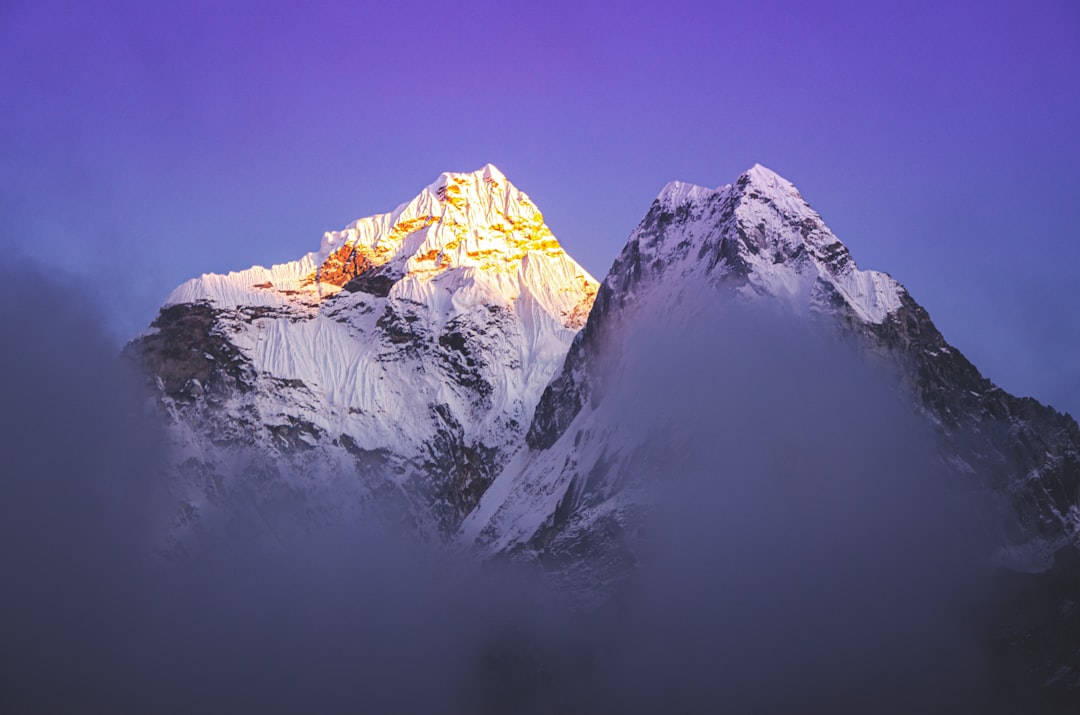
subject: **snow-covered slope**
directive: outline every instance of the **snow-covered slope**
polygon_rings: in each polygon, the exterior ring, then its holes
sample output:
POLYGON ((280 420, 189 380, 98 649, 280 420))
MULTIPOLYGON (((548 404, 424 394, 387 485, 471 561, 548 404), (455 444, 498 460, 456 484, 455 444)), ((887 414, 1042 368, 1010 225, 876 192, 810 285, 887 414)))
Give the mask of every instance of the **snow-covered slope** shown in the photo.
POLYGON ((812 323, 856 345, 888 367, 938 438, 942 462, 961 475, 978 475, 982 486, 1015 510, 1017 526, 1010 535, 1009 557, 1027 569, 1046 568, 1056 548, 1077 542, 1080 529, 1076 499, 1080 470, 1080 434, 1074 420, 1032 400, 1014 398, 990 383, 940 335, 926 313, 897 281, 883 273, 859 270, 847 250, 789 182, 761 166, 753 166, 733 184, 711 189, 675 182, 664 188, 632 235, 603 282, 587 324, 574 341, 562 370, 542 396, 527 436, 529 449, 516 454, 462 525, 458 538, 489 553, 509 553, 551 560, 591 550, 631 523, 642 506, 643 444, 653 436, 641 433, 640 421, 625 418, 626 404, 612 405, 607 390, 614 382, 625 393, 634 390, 620 370, 627 350, 641 348, 641 336, 656 324, 687 331, 708 311, 725 302, 752 305, 812 323))
POLYGON ((326 233, 319 250, 291 263, 219 275, 207 274, 181 285, 169 297, 152 327, 128 347, 155 379, 177 443, 187 514, 195 518, 226 490, 258 486, 255 497, 274 491, 293 492, 314 510, 337 509, 381 496, 381 511, 398 513, 425 533, 451 532, 485 489, 495 471, 522 440, 540 394, 562 362, 571 340, 586 320, 598 284, 562 250, 534 203, 491 164, 471 174, 444 173, 414 199, 389 213, 358 220, 341 231, 326 233), (247 470, 260 475, 241 485, 226 483, 247 470))

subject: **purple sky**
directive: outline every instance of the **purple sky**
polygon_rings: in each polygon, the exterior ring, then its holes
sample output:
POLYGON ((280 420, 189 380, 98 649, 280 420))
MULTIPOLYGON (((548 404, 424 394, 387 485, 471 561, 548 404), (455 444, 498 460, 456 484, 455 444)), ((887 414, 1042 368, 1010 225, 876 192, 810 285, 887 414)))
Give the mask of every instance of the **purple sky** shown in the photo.
POLYGON ((317 248, 322 232, 407 201, 444 170, 471 171, 491 161, 534 198, 565 248, 600 279, 663 183, 674 178, 712 186, 730 182, 756 161, 794 181, 863 267, 891 272, 926 307, 947 337, 1004 388, 1080 414, 1080 62, 1080 6, 1073 0, 926 3, 666 2, 649 9, 634 3, 322 3, 300 10, 299 3, 242 3, 60 2, 0 2, 0 216, 5 254, 19 253, 91 283, 120 341, 144 327, 173 286, 194 275, 290 260, 317 248))

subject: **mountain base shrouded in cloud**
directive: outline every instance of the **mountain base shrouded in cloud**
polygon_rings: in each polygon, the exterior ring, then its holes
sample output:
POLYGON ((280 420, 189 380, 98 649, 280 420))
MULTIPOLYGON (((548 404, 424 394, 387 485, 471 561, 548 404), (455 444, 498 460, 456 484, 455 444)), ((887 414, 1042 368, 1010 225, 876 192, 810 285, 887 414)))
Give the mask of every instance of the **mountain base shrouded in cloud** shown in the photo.
MULTIPOLYGON (((463 524, 461 538, 487 552, 541 557, 606 533, 606 526, 636 505, 627 475, 640 470, 636 451, 642 436, 620 426, 621 415, 648 408, 648 402, 619 408, 606 403, 606 393, 624 360, 634 360, 653 325, 666 325, 674 336, 692 334, 737 305, 786 316, 811 330, 851 344, 868 361, 879 366, 931 434, 946 472, 999 504, 1009 518, 999 523, 1002 558, 1016 570, 1041 571, 1049 567, 1058 548, 1076 548, 1079 518, 1075 497, 1080 480, 1080 432, 1074 420, 1030 399, 1013 397, 988 380, 940 334, 927 313, 894 278, 885 273, 860 269, 846 248, 790 182, 763 167, 755 165, 732 184, 713 189, 672 182, 656 198, 604 279, 588 321, 571 345, 563 366, 542 394, 523 449, 504 467, 463 524)), ((737 367, 728 375, 701 369, 694 376, 706 391, 714 380, 746 386, 737 367)), ((832 444, 838 449, 859 440, 839 434, 832 444)), ((765 392, 770 381, 762 380, 748 388, 765 392)), ((717 404, 729 400, 723 393, 712 393, 717 404)))
POLYGON ((780 712, 906 711, 893 706, 969 702, 985 688, 987 671, 970 616, 985 598, 955 495, 930 480, 930 455, 908 416, 889 401, 872 381, 849 380, 852 356, 796 331, 793 337, 734 322, 645 354, 610 395, 613 402, 646 395, 655 409, 641 415, 647 427, 672 427, 674 444, 660 440, 643 462, 660 466, 677 446, 677 459, 661 470, 655 510, 641 528, 639 564, 605 607, 581 613, 559 598, 549 582, 511 565, 478 566, 472 559, 420 544, 408 535, 359 524, 327 524, 305 533, 270 531, 260 512, 289 508, 288 500, 258 509, 237 495, 182 556, 165 559, 153 551, 162 529, 166 456, 160 434, 146 419, 146 403, 73 293, 25 272, 4 282, 4 331, 17 339, 5 353, 5 415, 4 588, 3 700, 10 712, 550 712, 643 713, 682 709, 780 712), (753 411, 740 401, 751 390, 718 376, 743 374, 746 386, 771 376, 753 411), (32 315, 12 298, 30 287, 51 297, 32 315), (853 453, 833 451, 829 441, 850 430, 865 438, 853 453), (708 363, 717 379, 694 385, 691 369, 708 363), (714 391, 728 395, 731 410, 710 404, 714 391), (675 370, 661 367, 674 355, 682 356, 675 370))
POLYGON ((791 184, 760 166, 719 190, 671 183, 654 203, 599 288, 557 245, 532 202, 491 166, 470 174, 444 174, 408 205, 327 235, 321 250, 291 264, 193 280, 175 291, 153 326, 117 357, 80 287, 54 281, 23 265, 0 273, 4 373, 2 563, 11 585, 0 590, 0 709, 13 712, 550 713, 758 712, 763 713, 1071 712, 1076 702, 1079 569, 1075 557, 1076 422, 996 388, 948 344, 904 288, 886 274, 861 270, 791 184))

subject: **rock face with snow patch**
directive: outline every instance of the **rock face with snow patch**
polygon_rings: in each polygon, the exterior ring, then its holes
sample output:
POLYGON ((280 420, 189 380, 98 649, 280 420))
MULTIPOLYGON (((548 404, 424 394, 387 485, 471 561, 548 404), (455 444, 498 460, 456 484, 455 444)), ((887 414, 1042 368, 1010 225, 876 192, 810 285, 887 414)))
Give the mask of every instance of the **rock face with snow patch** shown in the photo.
POLYGON ((540 394, 560 366, 572 338, 585 322, 598 284, 562 250, 534 203, 491 165, 471 174, 444 174, 411 201, 386 214, 366 218, 324 236, 321 249, 291 263, 193 279, 174 290, 150 329, 126 348, 153 379, 176 441, 184 517, 194 519, 236 488, 250 493, 256 508, 271 495, 293 495, 313 516, 376 502, 381 516, 404 520, 430 536, 453 533, 525 434, 540 394))

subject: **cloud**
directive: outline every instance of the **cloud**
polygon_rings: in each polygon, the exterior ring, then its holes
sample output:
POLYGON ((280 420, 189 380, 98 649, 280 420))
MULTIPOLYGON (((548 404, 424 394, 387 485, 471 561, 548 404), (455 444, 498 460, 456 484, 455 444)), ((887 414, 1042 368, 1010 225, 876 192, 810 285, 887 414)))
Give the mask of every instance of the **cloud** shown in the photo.
POLYGON ((989 588, 989 521, 974 488, 943 467, 932 435, 885 370, 874 367, 831 333, 829 326, 739 306, 719 296, 692 318, 673 316, 630 334, 619 348, 621 376, 606 395, 609 419, 620 419, 649 446, 639 463, 657 498, 635 544, 641 563, 610 626, 610 690, 620 712, 702 711, 759 712, 930 712, 968 708, 988 694, 991 664, 979 641, 989 588))
POLYGON ((606 400, 634 406, 665 456, 680 448, 670 471, 649 476, 662 486, 639 545, 640 565, 621 593, 598 611, 576 612, 529 569, 481 563, 367 524, 336 524, 274 540, 240 501, 227 520, 187 545, 187 557, 169 562, 153 552, 173 514, 162 481, 167 452, 137 379, 125 372, 85 286, 51 280, 30 266, 0 269, 3 476, 0 612, 0 707, 9 712, 438 713, 899 712, 973 703, 986 687, 968 616, 980 605, 978 568, 967 536, 972 530, 952 487, 941 482, 932 447, 905 406, 846 351, 803 331, 737 317, 643 336, 606 400))
MULTIPOLYGON (((125 372, 86 286, 49 280, 37 267, 22 265, 0 269, 0 328, 5 336, 0 365, 4 378, 0 438, 4 465, 0 559, 6 586, 0 590, 0 710, 23 713, 356 712, 404 713, 479 712, 520 695, 493 676, 531 667, 504 653, 520 642, 540 649, 555 630, 559 609, 531 576, 482 567, 471 559, 417 544, 414 538, 364 524, 333 524, 275 540, 241 495, 223 510, 227 515, 185 544, 187 557, 169 561, 154 553, 174 515, 163 479, 167 457, 165 442, 137 378, 125 372)), ((287 500, 264 508, 287 511, 287 500)))

